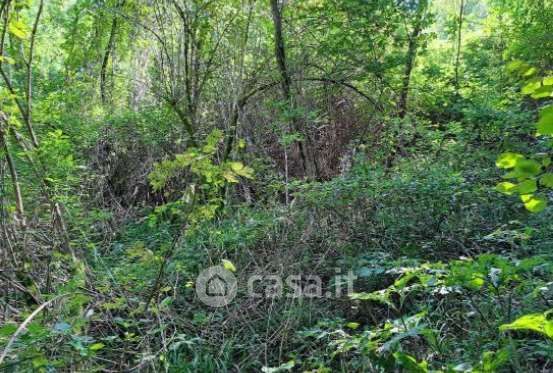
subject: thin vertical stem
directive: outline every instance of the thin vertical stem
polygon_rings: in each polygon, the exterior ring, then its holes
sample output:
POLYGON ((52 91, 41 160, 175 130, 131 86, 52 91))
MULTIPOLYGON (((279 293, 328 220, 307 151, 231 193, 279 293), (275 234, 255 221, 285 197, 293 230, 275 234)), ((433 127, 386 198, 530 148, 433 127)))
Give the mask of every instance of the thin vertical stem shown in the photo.
POLYGON ((28 129, 34 146, 38 147, 39 144, 32 125, 32 73, 33 75, 32 69, 34 57, 34 49, 36 37, 40 20, 43 10, 44 5, 43 0, 40 0, 39 5, 33 26, 30 39, 28 60, 26 65, 27 67, 27 113, 26 120, 28 129))
POLYGON ((462 30, 464 10, 465 3, 464 0, 461 0, 461 2, 458 20, 457 43, 457 50, 455 66, 455 87, 456 93, 458 93, 459 87, 459 69, 461 54, 462 34, 462 30))
POLYGON ((17 172, 14 161, 9 149, 6 138, 7 136, 3 126, 6 123, 4 114, 0 112, 0 146, 4 152, 13 186, 16 205, 17 217, 21 225, 25 227, 24 207, 22 195, 17 172))

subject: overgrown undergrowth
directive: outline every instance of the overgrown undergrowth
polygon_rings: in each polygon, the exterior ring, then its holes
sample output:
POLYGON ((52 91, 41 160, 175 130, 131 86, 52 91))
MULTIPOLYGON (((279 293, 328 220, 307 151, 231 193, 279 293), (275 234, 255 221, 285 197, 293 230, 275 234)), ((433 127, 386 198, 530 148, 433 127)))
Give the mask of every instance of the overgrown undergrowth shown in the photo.
MULTIPOLYGON (((292 207, 274 205, 263 208, 243 205, 226 211, 216 222, 203 224, 184 236, 167 266, 165 283, 147 310, 146 302, 175 228, 148 217, 124 227, 109 247, 89 251, 91 270, 79 276, 77 268, 70 283, 57 293, 64 294, 53 311, 35 317, 10 350, 19 357, 5 367, 11 369, 65 366, 68 354, 77 370, 92 370, 125 361, 126 368, 167 368, 174 371, 213 371, 274 369, 318 371, 376 371, 403 368, 409 371, 492 371, 503 370, 530 371, 551 365, 551 330, 519 331, 515 320, 522 315, 546 313, 553 302, 553 264, 547 249, 551 241, 549 212, 532 218, 526 225, 520 222, 528 215, 498 195, 487 185, 495 170, 475 172, 482 165, 475 162, 472 168, 455 167, 452 163, 420 159, 403 163, 390 172, 359 162, 348 176, 321 183, 297 184, 292 207), (323 294, 337 286, 336 275, 351 270, 356 276, 353 295, 327 298, 252 298, 246 285, 250 275, 317 275, 323 279, 323 294), (222 263, 223 258, 235 264, 239 287, 237 297, 227 306, 216 310, 201 303, 194 291, 194 280, 201 269, 222 263)), ((16 330, 17 324, 7 324, 0 329, 4 342, 16 330)), ((57 267, 70 262, 69 258, 56 258, 57 267)))

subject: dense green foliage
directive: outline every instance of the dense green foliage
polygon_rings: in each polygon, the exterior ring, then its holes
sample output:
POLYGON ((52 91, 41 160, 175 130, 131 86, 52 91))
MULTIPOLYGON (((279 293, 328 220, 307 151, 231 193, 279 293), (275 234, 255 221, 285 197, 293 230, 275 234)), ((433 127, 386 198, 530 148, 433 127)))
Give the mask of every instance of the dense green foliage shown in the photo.
POLYGON ((166 371, 171 372, 543 372, 553 371, 553 160, 553 1, 539 0, 0 0, 0 372, 166 371), (214 297, 209 282, 200 293, 205 269, 214 267, 236 280, 229 302, 213 306, 203 296, 214 297))

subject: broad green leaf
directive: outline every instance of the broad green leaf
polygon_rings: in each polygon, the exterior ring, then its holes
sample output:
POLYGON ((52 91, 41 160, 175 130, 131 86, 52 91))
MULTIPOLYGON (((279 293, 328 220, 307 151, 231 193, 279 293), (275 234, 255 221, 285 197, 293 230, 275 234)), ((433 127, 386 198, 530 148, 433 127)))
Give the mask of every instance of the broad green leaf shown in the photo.
POLYGON ((537 189, 537 184, 536 180, 532 179, 530 179, 522 182, 518 185, 517 190, 519 194, 525 194, 523 195, 534 193, 537 189))
POLYGON ((553 188, 553 173, 544 173, 540 178, 540 184, 544 186, 549 188, 553 188))
POLYGON ((536 99, 551 97, 553 93, 553 86, 541 86, 541 87, 537 89, 531 94, 531 98, 536 99))
POLYGON ((553 85, 553 76, 549 76, 544 78, 542 84, 545 86, 549 86, 553 85))
MULTIPOLYGON (((509 172, 506 174, 502 176, 502 178, 507 179, 520 178, 521 176, 521 174, 516 171, 512 170, 514 171, 509 172)), ((521 178, 524 179, 525 177, 521 178)))
POLYGON ((529 211, 535 213, 543 211, 547 206, 547 202, 543 197, 537 196, 530 194, 526 195, 521 195, 521 199, 524 204, 525 208, 529 211))
POLYGON ((521 178, 525 178, 535 176, 540 173, 541 169, 541 165, 537 161, 533 160, 524 159, 516 162, 515 170, 518 175, 517 177, 521 178))
POLYGON ((537 124, 538 132, 539 135, 553 135, 553 105, 542 108, 540 114, 540 118, 537 124))
POLYGON ((524 156, 517 153, 508 152, 501 154, 496 161, 496 165, 498 168, 507 169, 514 168, 517 164, 519 161, 524 159, 524 156))
POLYGON ((523 316, 519 318, 513 322, 508 324, 504 324, 499 327, 500 331, 517 330, 529 330, 537 332, 546 336, 553 339, 553 321, 547 319, 547 314, 529 314, 523 316))
POLYGON ((236 268, 234 264, 230 261, 226 259, 223 259, 222 261, 223 267, 227 270, 232 272, 236 272, 236 268))
POLYGON ((513 183, 509 182, 502 182, 497 184, 496 189, 499 192, 508 195, 512 195, 517 189, 517 185, 513 183))

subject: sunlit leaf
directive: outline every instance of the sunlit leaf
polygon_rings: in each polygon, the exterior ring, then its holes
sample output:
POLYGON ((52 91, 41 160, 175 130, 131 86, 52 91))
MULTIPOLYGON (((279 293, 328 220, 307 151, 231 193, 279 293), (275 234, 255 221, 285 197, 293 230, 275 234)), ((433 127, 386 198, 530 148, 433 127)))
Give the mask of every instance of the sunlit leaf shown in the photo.
POLYGON ((507 169, 514 168, 517 164, 517 162, 524 159, 524 156, 517 153, 508 152, 501 154, 496 161, 496 165, 498 168, 507 169))
POLYGON ((541 87, 541 79, 532 79, 530 82, 523 87, 521 92, 524 94, 529 95, 531 94, 541 87))
POLYGON ((238 173, 240 171, 246 167, 240 162, 230 162, 230 166, 233 171, 238 173))
POLYGON ((543 197, 532 195, 533 194, 530 194, 526 195, 521 195, 521 199, 524 204, 525 208, 529 211, 535 213, 543 211, 547 206, 547 199, 546 201, 543 197))
POLYGON ((538 70, 534 67, 530 67, 529 69, 524 72, 523 76, 525 77, 529 77, 534 75, 537 71, 538 70))
POLYGON ((513 322, 508 324, 504 324, 499 327, 500 331, 517 330, 530 330, 544 335, 552 339, 553 339, 553 321, 547 319, 547 314, 529 314, 523 316, 519 318, 513 322))
POLYGON ((368 300, 375 301, 380 303, 385 304, 391 307, 395 307, 390 297, 390 293, 385 289, 369 293, 366 292, 354 293, 349 294, 349 297, 353 300, 368 300))
POLYGON ((485 283, 484 279, 480 277, 476 276, 466 283, 469 288, 476 289, 480 289, 485 283))
POLYGON ((253 178, 253 169, 250 169, 252 168, 246 166, 240 162, 230 162, 229 164, 231 169, 236 175, 241 176, 247 178, 253 178))
POLYGON ((539 99, 544 98, 551 97, 553 93, 553 86, 541 86, 541 87, 535 90, 530 96, 534 99, 539 99))
POLYGON ((90 346, 89 345, 89 350, 93 351, 97 351, 102 349, 106 346, 102 343, 95 343, 90 346))
POLYGON ((19 21, 11 21, 8 26, 8 30, 11 34, 20 39, 24 39, 26 38, 28 34, 27 27, 23 22, 19 21))
POLYGON ((517 185, 513 183, 509 182, 502 182, 498 184, 497 183, 496 190, 499 191, 501 193, 508 195, 512 195, 516 190, 517 189, 517 185))
POLYGON ((359 323, 355 322, 348 322, 346 325, 346 327, 353 330, 357 329, 360 325, 359 323))
POLYGON ((223 259, 222 261, 223 267, 227 270, 232 272, 236 272, 236 268, 234 264, 230 261, 226 259, 223 259))
POLYGON ((223 172, 223 176, 228 182, 233 183, 238 183, 239 181, 236 177, 236 176, 232 171, 228 170, 227 170, 223 172))

